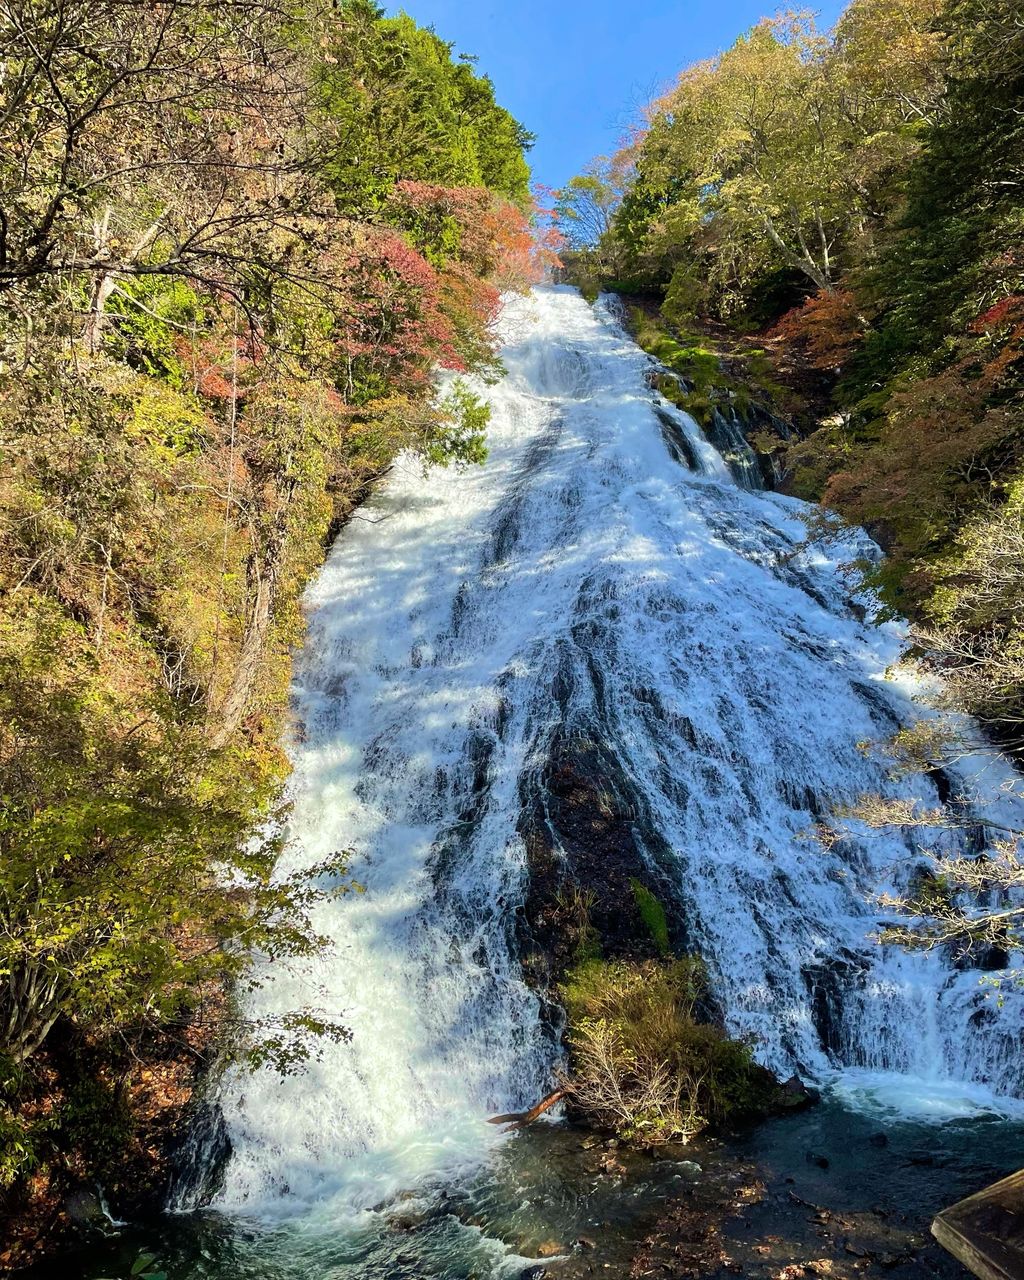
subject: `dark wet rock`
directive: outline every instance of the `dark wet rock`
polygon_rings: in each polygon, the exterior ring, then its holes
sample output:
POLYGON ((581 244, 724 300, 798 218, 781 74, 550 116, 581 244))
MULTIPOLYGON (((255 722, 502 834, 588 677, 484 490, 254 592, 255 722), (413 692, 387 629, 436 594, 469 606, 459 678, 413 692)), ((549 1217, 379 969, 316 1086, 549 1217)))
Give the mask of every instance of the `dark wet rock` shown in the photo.
POLYGON ((96 1190, 83 1186, 69 1192, 64 1201, 64 1208, 69 1218, 76 1226, 90 1228, 99 1228, 109 1222, 100 1198, 96 1190))
POLYGON ((830 1162, 827 1157, 819 1153, 809 1151, 805 1153, 805 1159, 807 1163, 823 1169, 829 1168, 830 1162))
POLYGON ((881 1132, 870 1135, 869 1141, 870 1145, 877 1148, 883 1148, 887 1146, 889 1141, 887 1135, 881 1132))
POLYGON ((794 1074, 779 1086, 774 1099, 777 1108, 784 1111, 801 1110, 814 1105, 820 1102, 821 1095, 818 1090, 805 1084, 798 1075, 794 1074))
POLYGON ((699 461, 692 445, 679 424, 671 415, 655 403, 654 412, 660 424, 663 438, 670 454, 676 462, 690 470, 699 470, 699 461))
POLYGON ((976 960, 976 967, 985 972, 996 972, 1007 968, 1009 964, 1010 954, 1006 947, 995 944, 989 944, 978 949, 976 960))
MULTIPOLYGON (((689 950, 683 902, 671 876, 673 857, 647 811, 647 804, 610 751, 596 738, 575 737, 562 728, 553 734, 543 768, 526 773, 520 781, 522 812, 519 827, 526 849, 530 882, 524 907, 517 921, 519 948, 527 982, 546 996, 574 962, 581 939, 581 926, 593 928, 607 958, 654 959, 659 952, 637 904, 634 883, 655 896, 665 909, 671 949, 681 955, 689 950)), ((582 678, 592 684, 600 701, 600 672, 580 670, 567 654, 552 688, 554 698, 568 709, 575 682, 582 678)), ((556 1013, 551 1021, 557 1030, 561 1017, 556 1013)))
POLYGON ((207 1205, 222 1188, 226 1169, 232 1153, 232 1145, 221 1107, 218 1103, 203 1099, 191 1109, 180 1140, 170 1151, 172 1174, 166 1200, 172 1205, 190 1209, 207 1205))
POLYGON ((844 1005, 847 992, 861 981, 866 969, 864 961, 852 951, 842 950, 824 962, 803 967, 802 975, 811 999, 811 1012, 813 1021, 823 1048, 830 1054, 841 1056, 844 1048, 844 1005))

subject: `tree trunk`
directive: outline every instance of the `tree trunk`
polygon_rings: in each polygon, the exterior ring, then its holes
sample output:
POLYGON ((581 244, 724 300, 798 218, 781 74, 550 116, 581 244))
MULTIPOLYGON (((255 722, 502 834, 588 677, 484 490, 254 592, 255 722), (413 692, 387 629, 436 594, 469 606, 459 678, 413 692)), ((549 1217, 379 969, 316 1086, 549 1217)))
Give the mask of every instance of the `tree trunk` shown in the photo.
MULTIPOLYGON (((96 354, 101 344, 106 321, 105 306, 117 285, 118 271, 135 263, 156 237, 160 224, 158 220, 150 225, 141 235, 125 259, 112 263, 109 270, 101 271, 94 281, 90 295, 89 306, 83 333, 83 340, 90 354, 96 354)), ((95 227, 96 257, 105 257, 108 250, 110 209, 95 227)))
POLYGON ((62 999, 61 985, 56 973, 31 960, 19 965, 15 963, 9 972, 0 1015, 0 1050, 17 1063, 24 1062, 41 1047, 59 1015, 62 999))
POLYGON ((105 272, 96 279, 90 296, 89 307, 83 332, 83 340, 90 354, 96 354, 100 347, 106 320, 105 306, 116 284, 116 276, 105 272))
POLYGON ((487 1121, 491 1124, 508 1124, 512 1127, 519 1128, 529 1125, 554 1106, 565 1096, 565 1089, 559 1088, 548 1095, 532 1108, 526 1112, 505 1114, 493 1117, 487 1121))
POLYGON ((229 688, 217 711, 217 724, 211 736, 212 745, 216 748, 225 746, 243 722, 254 683, 262 662, 269 630, 279 574, 279 556, 271 546, 262 553, 253 552, 246 570, 249 587, 249 604, 243 641, 229 688))
POLYGON ((287 530, 288 509, 295 487, 293 482, 282 496, 270 530, 262 546, 253 550, 249 555, 246 566, 248 593, 246 625, 238 660, 228 691, 216 711, 216 726, 210 736, 211 744, 216 748, 224 747, 240 727, 248 710, 252 691, 262 664, 276 600, 287 530))
POLYGON ((798 254, 792 250, 779 233, 772 220, 767 214, 761 213, 762 221, 769 236, 780 250, 789 265, 802 271, 822 292, 831 293, 835 291, 828 270, 823 270, 814 260, 801 236, 803 254, 798 254))

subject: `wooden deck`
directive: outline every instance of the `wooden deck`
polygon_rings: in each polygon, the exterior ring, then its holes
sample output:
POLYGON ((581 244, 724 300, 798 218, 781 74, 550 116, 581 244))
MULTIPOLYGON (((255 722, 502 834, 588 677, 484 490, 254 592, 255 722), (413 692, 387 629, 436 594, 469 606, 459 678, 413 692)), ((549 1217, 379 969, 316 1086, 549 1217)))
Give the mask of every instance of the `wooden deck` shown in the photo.
POLYGON ((943 1211, 933 1221, 931 1229, 938 1242, 982 1280, 1024 1280, 1024 1169, 943 1211))

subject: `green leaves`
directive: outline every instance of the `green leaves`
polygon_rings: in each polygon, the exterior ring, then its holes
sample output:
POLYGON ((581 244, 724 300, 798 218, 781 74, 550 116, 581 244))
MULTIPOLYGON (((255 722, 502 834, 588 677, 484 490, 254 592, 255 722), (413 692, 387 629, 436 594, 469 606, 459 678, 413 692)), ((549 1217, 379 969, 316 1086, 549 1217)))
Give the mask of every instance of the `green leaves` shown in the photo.
POLYGON ((663 957, 669 956, 671 950, 666 913, 661 903, 653 892, 636 879, 631 879, 630 884, 636 905, 642 919, 650 934, 659 955, 663 957))
POLYGON ((144 1008, 171 1017, 200 997, 206 985, 238 972, 252 949, 283 957, 309 953, 319 944, 307 916, 321 899, 348 890, 344 852, 282 882, 271 877, 280 841, 250 839, 251 825, 272 810, 273 794, 262 781, 232 771, 210 752, 201 732, 155 715, 129 726, 120 721, 120 705, 89 689, 96 676, 71 648, 40 671, 36 656, 49 648, 47 612, 41 611, 20 638, 0 631, 0 706, 6 701, 6 748, 14 779, 32 779, 31 790, 8 793, 0 817, 0 896, 6 927, 0 934, 0 972, 7 978, 0 1001, 6 1040, 0 1048, 18 1058, 32 1055, 59 1014, 98 1037, 135 1023, 144 1008))
POLYGON ((487 456, 486 429, 490 419, 490 407, 478 398, 461 379, 456 379, 438 406, 438 414, 429 424, 420 445, 420 451, 425 461, 434 465, 463 467, 484 462, 487 456))
POLYGON ((493 85, 464 62, 452 61, 453 46, 405 15, 387 19, 361 0, 345 0, 339 26, 325 33, 322 58, 316 72, 320 89, 324 128, 339 138, 339 146, 329 148, 325 168, 344 211, 382 206, 400 178, 459 186, 484 187, 523 203, 529 199, 529 171, 523 154, 533 138, 494 98, 493 85))
POLYGON ((688 1139, 712 1122, 748 1115, 768 1106, 775 1086, 770 1075, 754 1063, 750 1045, 729 1039, 719 1027, 698 1021, 696 1010, 707 980, 700 960, 692 957, 675 960, 645 961, 587 959, 571 970, 559 993, 565 1007, 572 1074, 565 1083, 568 1096, 589 1120, 642 1147, 678 1139, 688 1139))
MULTIPOLYGON (((128 1274, 130 1280, 167 1280, 167 1273, 159 1267, 157 1256, 147 1252, 142 1252, 135 1259, 128 1274)), ((105 1278, 105 1280, 113 1280, 113 1278, 105 1278)))
POLYGON ((755 286, 783 267, 802 273, 808 285, 829 291, 852 243, 880 207, 894 167, 916 149, 921 113, 934 108, 940 83, 938 41, 928 28, 930 9, 926 2, 889 7, 874 0, 856 0, 844 17, 838 35, 830 41, 802 14, 787 13, 759 23, 716 59, 685 69, 676 88, 652 105, 651 125, 631 154, 636 176, 616 219, 615 233, 632 262, 664 283, 678 264, 706 282, 703 302, 724 315, 737 311, 755 286))

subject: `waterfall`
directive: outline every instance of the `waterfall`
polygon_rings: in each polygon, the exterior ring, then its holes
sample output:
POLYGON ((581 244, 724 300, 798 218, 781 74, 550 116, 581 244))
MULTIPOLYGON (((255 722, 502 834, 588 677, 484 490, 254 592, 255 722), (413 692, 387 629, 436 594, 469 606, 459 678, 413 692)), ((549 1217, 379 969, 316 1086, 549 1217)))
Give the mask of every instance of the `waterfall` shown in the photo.
POLYGON ((531 1104, 547 1089, 559 1052, 556 1036, 518 966, 517 929, 527 888, 522 818, 557 744, 597 743, 632 805, 635 849, 672 885, 730 1031, 754 1038, 759 1058, 784 1076, 795 1070, 851 1090, 900 1079, 906 1092, 1024 1093, 1020 995, 1011 990, 1003 1004, 939 952, 907 955, 872 941, 880 917, 871 895, 905 885, 922 855, 911 839, 876 833, 823 849, 807 832, 832 805, 869 791, 919 793, 923 782, 895 783, 863 745, 920 716, 911 687, 885 678, 899 647, 898 628, 865 625, 836 562, 878 552, 864 536, 841 548, 808 542, 801 501, 740 486, 696 424, 647 386, 648 361, 605 306, 589 307, 573 289, 547 286, 508 303, 502 320, 506 376, 486 393, 493 411, 488 464, 460 473, 429 469, 407 456, 342 533, 306 599, 310 631, 295 673, 291 836, 282 873, 351 848, 353 875, 366 890, 320 907, 314 924, 331 942, 318 959, 290 968, 262 965, 252 1010, 257 1016, 315 1004, 342 1018, 353 1034, 300 1076, 228 1075, 220 1099, 233 1152, 217 1203, 222 1209, 294 1212, 297 1203, 331 1204, 333 1213, 369 1208, 428 1176, 455 1174, 499 1138, 484 1118, 531 1104))

